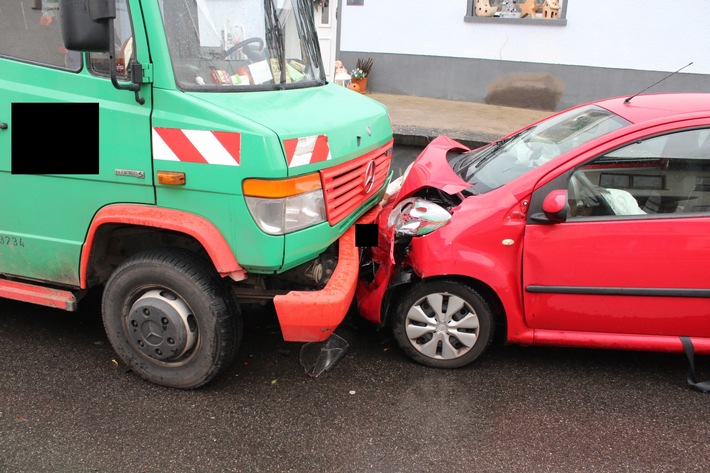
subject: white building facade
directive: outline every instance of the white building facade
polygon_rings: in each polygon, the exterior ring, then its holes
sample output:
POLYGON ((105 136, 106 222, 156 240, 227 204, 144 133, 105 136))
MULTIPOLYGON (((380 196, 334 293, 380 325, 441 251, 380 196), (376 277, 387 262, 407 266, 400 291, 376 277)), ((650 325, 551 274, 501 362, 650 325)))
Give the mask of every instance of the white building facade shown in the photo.
POLYGON ((608 1, 576 0, 547 0, 547 5, 557 6, 556 16, 542 18, 543 0, 328 0, 327 7, 315 6, 316 20, 330 10, 329 21, 337 36, 333 52, 323 55, 331 60, 341 60, 348 69, 353 68, 358 58, 369 57, 375 59, 367 89, 377 92, 492 103, 494 93, 515 95, 558 94, 552 109, 559 109, 598 98, 637 93, 675 71, 680 72, 652 87, 650 91, 710 91, 710 33, 706 14, 710 9, 709 0, 688 0, 681 2, 662 0, 624 0, 608 1), (475 7, 485 5, 497 9, 498 16, 477 16, 475 7), (533 13, 518 17, 512 12, 526 10, 533 13))

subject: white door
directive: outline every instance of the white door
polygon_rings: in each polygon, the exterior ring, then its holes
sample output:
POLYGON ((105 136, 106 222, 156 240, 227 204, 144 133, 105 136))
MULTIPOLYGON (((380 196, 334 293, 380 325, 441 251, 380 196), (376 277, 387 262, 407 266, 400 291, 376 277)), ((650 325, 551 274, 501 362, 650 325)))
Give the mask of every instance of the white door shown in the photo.
POLYGON ((338 0, 324 0, 319 2, 315 2, 314 11, 314 17, 325 70, 328 81, 333 81, 336 57, 337 21, 337 8, 338 0))

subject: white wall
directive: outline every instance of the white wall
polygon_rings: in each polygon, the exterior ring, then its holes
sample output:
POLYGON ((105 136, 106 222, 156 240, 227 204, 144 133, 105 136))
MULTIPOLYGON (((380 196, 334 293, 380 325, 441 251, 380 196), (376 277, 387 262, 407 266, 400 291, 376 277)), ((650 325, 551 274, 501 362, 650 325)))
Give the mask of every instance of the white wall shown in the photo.
POLYGON ((364 0, 364 6, 349 6, 343 0, 340 21, 340 50, 499 60, 655 71, 674 71, 693 61, 682 73, 710 74, 710 0, 567 0, 566 26, 513 24, 469 23, 463 21, 467 0, 364 0))

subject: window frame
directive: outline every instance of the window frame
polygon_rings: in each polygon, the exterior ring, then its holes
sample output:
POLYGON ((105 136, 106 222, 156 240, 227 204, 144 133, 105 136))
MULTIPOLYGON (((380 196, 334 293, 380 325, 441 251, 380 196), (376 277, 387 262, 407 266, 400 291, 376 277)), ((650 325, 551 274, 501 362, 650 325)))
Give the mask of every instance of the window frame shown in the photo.
POLYGON ((116 70, 116 77, 122 81, 130 80, 130 70, 129 65, 132 59, 136 60, 135 32, 133 29, 133 23, 129 0, 117 0, 116 5, 116 18, 113 19, 114 25, 114 35, 119 31, 116 25, 118 23, 128 27, 130 31, 128 38, 121 43, 121 49, 125 46, 125 41, 132 40, 130 55, 128 58, 122 57, 123 50, 116 50, 115 53, 114 62, 113 67, 110 63, 109 52, 87 52, 86 63, 87 68, 92 75, 103 78, 110 77, 110 67, 116 68, 118 59, 123 59, 124 70, 116 70), (106 62, 107 66, 105 70, 99 65, 106 62), (121 18, 125 10, 126 16, 121 18))
MULTIPOLYGON (((558 0, 561 4, 558 19, 530 18, 485 17, 475 15, 475 0, 467 0, 467 6, 466 13, 463 20, 468 23, 486 23, 509 24, 521 24, 547 26, 565 26, 567 23, 567 4, 568 0, 558 0)), ((499 4, 501 0, 491 0, 491 3, 499 4)))

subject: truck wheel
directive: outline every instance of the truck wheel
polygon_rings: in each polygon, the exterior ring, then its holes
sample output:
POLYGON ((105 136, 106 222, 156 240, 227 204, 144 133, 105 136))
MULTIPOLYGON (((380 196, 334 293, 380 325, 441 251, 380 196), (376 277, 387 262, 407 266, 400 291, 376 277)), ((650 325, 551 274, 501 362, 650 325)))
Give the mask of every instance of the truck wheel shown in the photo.
POLYGON ((242 329, 241 315, 238 306, 217 273, 202 259, 191 253, 176 249, 154 249, 132 256, 119 266, 106 283, 102 303, 102 315, 107 336, 115 351, 130 369, 148 381, 168 387, 190 389, 205 385, 227 368, 234 359, 241 341, 242 329))
POLYGON ((392 333, 398 344, 405 354, 418 363, 435 368, 457 368, 467 365, 479 357, 492 342, 494 329, 492 312, 486 302, 475 290, 458 282, 437 280, 417 284, 405 293, 394 307, 392 322, 392 333))

